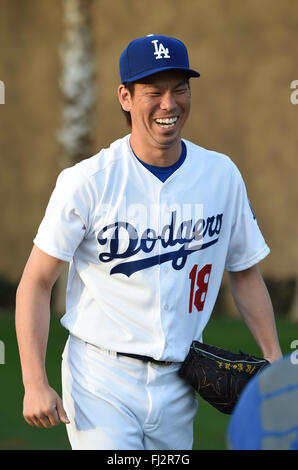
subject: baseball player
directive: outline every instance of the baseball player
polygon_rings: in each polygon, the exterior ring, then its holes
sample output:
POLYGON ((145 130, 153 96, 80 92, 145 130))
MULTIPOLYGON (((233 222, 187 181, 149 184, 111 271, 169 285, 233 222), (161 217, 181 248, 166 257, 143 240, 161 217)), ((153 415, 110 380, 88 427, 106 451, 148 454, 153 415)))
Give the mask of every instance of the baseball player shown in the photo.
POLYGON ((34 247, 25 268, 17 293, 16 326, 25 391, 23 415, 30 425, 50 427, 62 422, 66 424, 72 449, 191 449, 193 441, 193 420, 198 408, 193 389, 180 378, 177 372, 188 352, 192 340, 202 340, 202 334, 214 307, 224 270, 228 270, 233 297, 265 358, 272 362, 281 357, 271 303, 257 265, 269 252, 249 203, 244 183, 239 171, 229 157, 203 148, 182 138, 182 130, 190 112, 190 79, 201 75, 190 67, 187 49, 180 40, 160 35, 151 35, 133 40, 120 55, 121 84, 118 89, 119 101, 131 124, 131 132, 95 155, 61 172, 34 241, 34 247), (69 332, 62 363, 63 401, 49 385, 45 368, 46 347, 49 325, 51 292, 64 263, 69 263, 66 310, 61 322, 69 332))

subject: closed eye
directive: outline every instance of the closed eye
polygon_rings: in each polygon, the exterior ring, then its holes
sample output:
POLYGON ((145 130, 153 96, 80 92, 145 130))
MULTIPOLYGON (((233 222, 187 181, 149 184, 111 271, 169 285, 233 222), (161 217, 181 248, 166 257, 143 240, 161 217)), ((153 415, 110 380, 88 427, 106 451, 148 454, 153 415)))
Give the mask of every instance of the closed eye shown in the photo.
POLYGON ((149 96, 154 96, 152 97, 156 96, 160 96, 161 94, 161 92, 157 91, 151 91, 147 92, 148 97, 149 96))
POLYGON ((176 93, 181 94, 188 92, 188 88, 186 87, 184 88, 175 90, 176 93))

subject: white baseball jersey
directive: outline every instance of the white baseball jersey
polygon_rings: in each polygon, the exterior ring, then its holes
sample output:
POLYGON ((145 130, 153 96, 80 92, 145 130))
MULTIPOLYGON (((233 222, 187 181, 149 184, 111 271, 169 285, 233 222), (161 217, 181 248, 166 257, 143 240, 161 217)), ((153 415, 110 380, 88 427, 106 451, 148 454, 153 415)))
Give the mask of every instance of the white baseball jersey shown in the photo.
POLYGON ((128 135, 114 142, 110 147, 64 171, 60 174, 34 242, 43 252, 70 263, 66 300, 66 310, 61 322, 72 334, 91 344, 115 351, 146 355, 158 360, 183 361, 193 339, 202 340, 202 333, 211 315, 219 290, 224 270, 237 271, 249 268, 265 257, 269 252, 249 203, 244 183, 239 171, 229 157, 203 148, 185 140, 187 155, 182 165, 163 183, 138 161, 131 150, 128 135))

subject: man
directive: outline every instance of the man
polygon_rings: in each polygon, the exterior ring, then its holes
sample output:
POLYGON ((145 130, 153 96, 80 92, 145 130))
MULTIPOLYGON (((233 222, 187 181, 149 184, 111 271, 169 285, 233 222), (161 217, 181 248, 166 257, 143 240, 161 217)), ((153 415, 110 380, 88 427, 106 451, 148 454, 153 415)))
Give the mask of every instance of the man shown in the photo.
POLYGON ((270 299, 256 264, 269 252, 250 207, 240 173, 228 157, 202 148, 181 138, 182 130, 190 111, 190 78, 200 74, 190 68, 186 46, 176 39, 163 36, 151 35, 131 41, 120 57, 121 84, 118 90, 119 101, 131 124, 131 133, 90 158, 60 173, 17 292, 16 326, 25 388, 23 415, 29 424, 44 427, 66 423, 72 449, 191 449, 193 440, 193 421, 197 408, 194 391, 176 374, 193 339, 201 340, 216 300, 224 269, 228 271, 235 301, 265 357, 272 362, 281 357, 270 299), (65 314, 61 321, 70 333, 63 356, 62 371, 63 403, 48 383, 44 364, 49 325, 51 292, 65 262, 70 263, 65 314))

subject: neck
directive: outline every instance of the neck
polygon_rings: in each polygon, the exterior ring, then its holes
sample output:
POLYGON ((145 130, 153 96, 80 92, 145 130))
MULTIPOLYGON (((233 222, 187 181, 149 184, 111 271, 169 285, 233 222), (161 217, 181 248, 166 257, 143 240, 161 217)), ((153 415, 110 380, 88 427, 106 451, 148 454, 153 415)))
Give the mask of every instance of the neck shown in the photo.
POLYGON ((169 146, 162 146, 158 145, 154 146, 148 146, 144 143, 140 143, 136 140, 132 134, 130 138, 130 144, 134 153, 139 159, 148 164, 156 166, 165 167, 170 166, 176 163, 181 155, 182 149, 181 139, 169 146))

